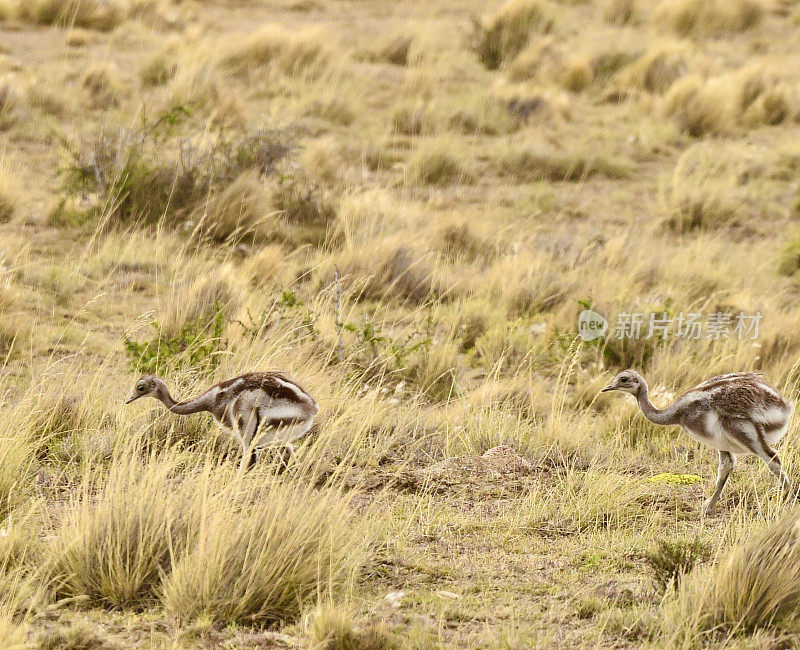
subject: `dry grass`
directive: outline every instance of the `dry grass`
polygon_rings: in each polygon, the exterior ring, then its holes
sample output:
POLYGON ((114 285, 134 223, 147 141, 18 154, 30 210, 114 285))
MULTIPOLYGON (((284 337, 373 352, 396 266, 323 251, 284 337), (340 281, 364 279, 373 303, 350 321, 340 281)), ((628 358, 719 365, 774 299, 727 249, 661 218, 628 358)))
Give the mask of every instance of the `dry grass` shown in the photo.
MULTIPOLYGON (((165 1, 31 3, 1 2, 0 125, 0 440, 0 637, 45 647, 318 647, 323 648, 792 647, 796 592, 785 524, 760 537, 791 508, 762 462, 742 458, 713 517, 701 514, 714 482, 716 455, 676 430, 651 424, 629 400, 598 393, 618 370, 633 365, 647 377, 658 405, 715 373, 756 369, 796 404, 800 347, 797 230, 797 10, 781 0, 754 10, 747 2, 497 1, 471 29, 464 3, 165 1), (297 443, 288 467, 266 451, 244 477, 237 477, 238 445, 205 414, 177 417, 152 400, 121 406, 138 374, 157 371, 181 400, 242 372, 280 368, 300 381, 321 405, 312 434, 297 443), (675 334, 680 314, 762 314, 757 337, 681 338, 675 334), (577 317, 588 306, 607 317, 609 330, 594 342, 578 338, 577 317), (617 319, 642 312, 639 338, 616 337, 617 319), (650 313, 673 318, 671 337, 647 336, 650 313), (483 453, 503 443, 523 457, 501 456, 483 453)), ((793 482, 800 476, 796 414, 778 451, 793 482)))
POLYGON ((206 619, 222 624, 270 624, 297 620, 305 604, 319 594, 335 592, 358 566, 363 536, 358 528, 348 524, 347 501, 335 493, 316 493, 311 486, 283 485, 274 481, 244 490, 244 494, 226 495, 216 500, 201 525, 196 542, 189 553, 179 561, 165 583, 161 598, 168 611, 183 620, 206 619))
POLYGON ((117 0, 106 2, 99 0, 69 0, 65 2, 61 0, 26 0, 19 3, 16 13, 23 20, 38 24, 72 26, 82 27, 99 31, 110 31, 119 25, 127 16, 127 8, 126 4, 117 0))
POLYGON ((330 59, 330 53, 323 43, 324 39, 318 31, 306 30, 299 32, 290 32, 277 25, 264 25, 239 43, 229 43, 219 56, 221 65, 237 74, 243 75, 275 66, 281 73, 293 76, 319 73, 330 59))
POLYGON ((706 1, 702 0, 666 0, 656 9, 656 19, 681 36, 717 36, 722 34, 739 32, 753 28, 760 22, 765 12, 764 4, 759 0, 706 1))
POLYGON ((710 570, 689 575, 677 590, 665 603, 664 628, 676 643, 692 647, 700 639, 751 634, 760 629, 779 629, 790 635, 796 630, 800 608, 800 560, 799 514, 796 508, 783 516, 759 535, 743 541, 721 557, 710 570))
POLYGON ((506 61, 513 59, 527 44, 532 34, 550 29, 551 21, 548 15, 548 6, 540 0, 510 0, 505 3, 493 14, 481 21, 475 21, 472 47, 482 64, 489 70, 496 70, 506 61))
POLYGON ((97 496, 93 496, 87 483, 81 500, 67 513, 53 552, 54 558, 52 572, 59 594, 68 597, 86 597, 90 602, 110 607, 137 607, 155 598, 163 576, 192 540, 197 528, 197 504, 186 489, 174 483, 174 467, 162 462, 151 462, 142 467, 138 458, 134 456, 117 462, 103 483, 97 496))

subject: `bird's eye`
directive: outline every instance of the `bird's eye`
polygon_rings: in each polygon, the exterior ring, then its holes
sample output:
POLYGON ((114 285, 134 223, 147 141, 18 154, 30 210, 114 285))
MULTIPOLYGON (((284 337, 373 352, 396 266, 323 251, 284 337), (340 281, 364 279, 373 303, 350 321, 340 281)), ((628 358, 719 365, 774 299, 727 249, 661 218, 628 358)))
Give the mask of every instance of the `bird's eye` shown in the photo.
POLYGON ((145 386, 143 385, 138 385, 137 388, 138 392, 144 392, 145 388, 145 386))

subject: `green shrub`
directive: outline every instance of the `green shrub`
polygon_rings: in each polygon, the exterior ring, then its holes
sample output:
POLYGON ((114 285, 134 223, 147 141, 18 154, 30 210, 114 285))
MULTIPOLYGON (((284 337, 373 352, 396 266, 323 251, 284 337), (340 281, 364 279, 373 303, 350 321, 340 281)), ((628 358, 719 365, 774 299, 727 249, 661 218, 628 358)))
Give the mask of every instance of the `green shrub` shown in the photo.
POLYGON ((710 558, 710 551, 707 544, 698 539, 691 540, 660 540, 657 547, 645 555, 645 559, 653 574, 654 579, 659 589, 663 593, 693 568, 697 562, 710 558))
POLYGON ((188 321, 182 325, 177 333, 172 335, 166 333, 158 321, 151 324, 156 333, 149 341, 137 342, 125 337, 123 343, 131 370, 143 374, 163 374, 167 372, 185 368, 189 368, 210 374, 219 364, 221 353, 226 349, 226 344, 222 337, 225 326, 225 319, 223 307, 215 301, 211 318, 203 316, 188 321))

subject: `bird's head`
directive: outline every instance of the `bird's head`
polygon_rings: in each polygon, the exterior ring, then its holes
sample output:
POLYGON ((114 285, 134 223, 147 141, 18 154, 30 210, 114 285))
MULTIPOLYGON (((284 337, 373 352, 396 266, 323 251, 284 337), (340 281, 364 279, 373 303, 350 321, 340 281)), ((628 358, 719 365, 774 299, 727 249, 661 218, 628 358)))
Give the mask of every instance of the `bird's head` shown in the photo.
POLYGON ((159 387, 159 380, 153 376, 147 375, 136 381, 133 392, 125 402, 126 405, 142 397, 151 396, 157 392, 159 387))
POLYGON ((636 396, 639 392, 644 384, 644 380, 640 374, 633 370, 626 370, 619 373, 610 384, 602 389, 601 392, 617 391, 626 392, 636 396))

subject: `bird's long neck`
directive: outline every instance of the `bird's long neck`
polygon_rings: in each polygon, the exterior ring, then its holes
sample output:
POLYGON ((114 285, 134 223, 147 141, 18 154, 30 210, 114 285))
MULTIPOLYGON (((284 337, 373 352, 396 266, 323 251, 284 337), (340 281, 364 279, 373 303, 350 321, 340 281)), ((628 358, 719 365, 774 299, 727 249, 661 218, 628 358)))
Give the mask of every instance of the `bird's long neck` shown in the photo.
POLYGON ((650 421, 656 424, 665 425, 675 424, 677 404, 674 402, 664 409, 659 409, 652 404, 649 395, 649 390, 647 384, 643 384, 640 389, 637 395, 637 400, 640 408, 644 416, 650 421))
POLYGON ((166 407, 170 412, 181 415, 186 415, 209 410, 211 406, 208 393, 206 393, 196 398, 179 402, 176 402, 165 385, 160 386, 156 396, 166 407))

